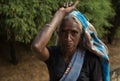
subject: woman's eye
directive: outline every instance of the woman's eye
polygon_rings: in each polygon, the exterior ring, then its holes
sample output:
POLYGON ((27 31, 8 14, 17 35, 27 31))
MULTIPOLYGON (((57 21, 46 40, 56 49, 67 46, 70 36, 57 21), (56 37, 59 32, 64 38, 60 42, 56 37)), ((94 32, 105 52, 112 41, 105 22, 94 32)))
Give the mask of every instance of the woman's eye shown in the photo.
POLYGON ((63 35, 67 33, 63 30, 61 30, 60 33, 61 34, 63 35))
POLYGON ((79 33, 76 31, 72 31, 72 33, 73 35, 79 33))
POLYGON ((61 33, 64 34, 67 32, 63 30, 62 31, 61 33))

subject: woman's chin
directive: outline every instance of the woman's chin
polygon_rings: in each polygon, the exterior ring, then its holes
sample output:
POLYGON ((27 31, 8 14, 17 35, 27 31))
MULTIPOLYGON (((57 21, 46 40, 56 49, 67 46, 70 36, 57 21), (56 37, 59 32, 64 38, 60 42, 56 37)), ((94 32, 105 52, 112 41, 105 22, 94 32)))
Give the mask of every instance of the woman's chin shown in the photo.
POLYGON ((74 51, 75 49, 75 47, 70 46, 66 46, 68 47, 65 47, 66 51, 74 51))

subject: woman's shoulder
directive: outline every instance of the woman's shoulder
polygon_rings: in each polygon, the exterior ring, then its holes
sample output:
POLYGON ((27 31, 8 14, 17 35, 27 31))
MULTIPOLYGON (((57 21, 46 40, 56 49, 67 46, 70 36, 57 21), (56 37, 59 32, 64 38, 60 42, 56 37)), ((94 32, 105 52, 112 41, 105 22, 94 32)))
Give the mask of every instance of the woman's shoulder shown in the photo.
POLYGON ((50 53, 54 53, 60 51, 60 47, 58 46, 47 46, 47 48, 50 53))
POLYGON ((46 62, 48 64, 52 64, 52 65, 56 64, 56 61, 60 58, 61 54, 60 47, 58 46, 48 46, 47 48, 49 52, 50 53, 49 58, 46 62))
POLYGON ((88 58, 86 59, 91 61, 93 60, 96 61, 94 60, 99 60, 99 57, 95 54, 88 50, 86 50, 85 58, 88 58))

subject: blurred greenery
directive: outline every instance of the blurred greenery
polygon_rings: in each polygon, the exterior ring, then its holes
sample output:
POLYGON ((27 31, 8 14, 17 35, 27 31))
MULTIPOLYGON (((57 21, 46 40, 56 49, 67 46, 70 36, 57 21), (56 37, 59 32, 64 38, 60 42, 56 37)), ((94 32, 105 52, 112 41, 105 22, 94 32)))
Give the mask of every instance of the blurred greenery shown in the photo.
MULTIPOLYGON (((6 37, 8 40, 12 38, 11 37, 10 35, 13 34, 15 35, 15 41, 17 41, 25 43, 31 43, 32 41, 38 33, 44 26, 46 23, 50 21, 50 20, 53 16, 57 9, 66 2, 74 1, 76 0, 0 0, 0 36, 6 36, 6 37)), ((112 20, 113 20, 115 15, 115 7, 113 7, 117 5, 112 4, 111 0, 93 0, 95 1, 89 0, 79 0, 79 5, 78 3, 77 9, 83 13, 95 27, 98 32, 98 36, 102 38, 103 37, 109 32, 109 30, 113 25, 114 24, 109 21, 112 20)), ((55 43, 55 39, 56 35, 54 32, 54 34, 51 41, 50 41, 49 45, 53 45, 55 43)), ((119 6, 120 4, 120 3, 118 4, 119 6)), ((115 31, 118 32, 120 31, 115 31)))

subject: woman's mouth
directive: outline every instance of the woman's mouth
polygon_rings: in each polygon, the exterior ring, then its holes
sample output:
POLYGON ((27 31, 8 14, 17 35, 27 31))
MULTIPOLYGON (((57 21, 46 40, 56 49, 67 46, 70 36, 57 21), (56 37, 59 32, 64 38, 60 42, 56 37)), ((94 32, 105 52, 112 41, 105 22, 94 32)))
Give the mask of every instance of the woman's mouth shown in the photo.
POLYGON ((66 44, 67 49, 68 48, 71 48, 73 46, 71 45, 73 44, 70 43, 66 44))

